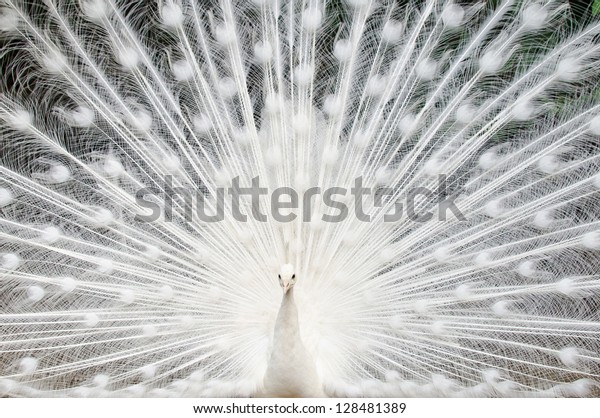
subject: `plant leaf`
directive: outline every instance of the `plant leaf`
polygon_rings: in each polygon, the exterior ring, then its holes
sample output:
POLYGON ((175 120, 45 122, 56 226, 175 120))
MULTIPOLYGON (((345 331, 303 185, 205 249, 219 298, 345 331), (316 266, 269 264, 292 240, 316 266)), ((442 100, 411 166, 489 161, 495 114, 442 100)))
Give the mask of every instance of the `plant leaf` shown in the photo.
POLYGON ((595 0, 592 6, 592 15, 594 15, 594 16, 600 13, 600 0, 595 0))

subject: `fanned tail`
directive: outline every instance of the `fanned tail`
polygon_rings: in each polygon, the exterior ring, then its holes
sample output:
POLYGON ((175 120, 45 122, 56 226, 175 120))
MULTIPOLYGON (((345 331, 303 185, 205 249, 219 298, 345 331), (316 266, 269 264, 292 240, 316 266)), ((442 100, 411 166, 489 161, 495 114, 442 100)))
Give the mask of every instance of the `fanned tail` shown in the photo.
POLYGON ((298 277, 296 292, 302 338, 316 364, 328 394, 342 396, 584 396, 598 393, 600 353, 600 175, 598 73, 600 23, 575 26, 563 2, 407 2, 348 0, 344 2, 256 0, 252 2, 165 0, 155 2, 100 0, 26 2, 2 0, 0 11, 1 66, 0 138, 0 396, 250 396, 261 390, 280 298, 276 272, 283 263, 294 263, 298 277), (292 204, 293 219, 272 208, 273 193, 283 187, 292 204))

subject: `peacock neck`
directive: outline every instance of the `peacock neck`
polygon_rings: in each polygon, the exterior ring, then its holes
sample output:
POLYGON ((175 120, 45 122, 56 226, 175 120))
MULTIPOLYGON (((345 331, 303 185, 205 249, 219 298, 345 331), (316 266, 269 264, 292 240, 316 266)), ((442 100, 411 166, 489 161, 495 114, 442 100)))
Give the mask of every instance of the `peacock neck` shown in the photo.
POLYGON ((274 343, 283 349, 288 349, 294 346, 298 347, 302 345, 300 337, 299 328, 298 310, 294 298, 294 289, 290 288, 283 296, 276 322, 274 333, 274 343))
POLYGON ((295 302, 293 288, 283 295, 275 326, 272 351, 264 380, 264 390, 261 396, 276 397, 317 397, 324 396, 321 383, 317 373, 314 361, 303 345, 300 334, 298 312, 295 302))

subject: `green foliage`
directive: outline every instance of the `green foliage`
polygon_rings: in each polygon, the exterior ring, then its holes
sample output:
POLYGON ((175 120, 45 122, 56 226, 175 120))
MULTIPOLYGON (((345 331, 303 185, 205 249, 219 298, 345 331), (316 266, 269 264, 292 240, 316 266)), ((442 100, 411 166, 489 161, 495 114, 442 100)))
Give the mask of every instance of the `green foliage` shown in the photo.
POLYGON ((600 0, 595 0, 592 6, 592 15, 596 16, 596 15, 600 14, 600 0))

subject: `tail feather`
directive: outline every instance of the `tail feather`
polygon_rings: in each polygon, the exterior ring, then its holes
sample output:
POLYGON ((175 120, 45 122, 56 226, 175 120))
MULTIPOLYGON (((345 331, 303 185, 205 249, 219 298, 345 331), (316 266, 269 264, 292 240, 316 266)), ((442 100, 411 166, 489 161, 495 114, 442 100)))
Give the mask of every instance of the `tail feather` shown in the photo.
POLYGON ((1 66, 0 89, 0 323, 0 395, 115 396, 248 396, 261 392, 280 298, 276 275, 281 264, 294 264, 299 278, 296 293, 303 342, 315 360, 327 394, 345 396, 587 396, 599 391, 600 176, 598 74, 600 23, 576 26, 564 2, 504 1, 471 4, 455 1, 398 2, 365 0, 285 2, 269 0, 247 2, 63 0, 32 3, 2 0, 0 11, 1 66), (297 217, 289 222, 275 220, 271 208, 273 191, 286 186, 297 191, 297 217), (242 197, 237 206, 223 188, 252 188, 254 178, 265 192, 256 198, 242 197), (360 184, 369 189, 360 206, 349 192, 360 184), (221 222, 206 221, 221 209, 225 216, 221 222), (335 223, 321 218, 344 213, 348 215, 335 223), (401 208, 404 214, 393 222, 384 221, 401 208), (415 216, 429 213, 432 219, 415 220, 415 216))

